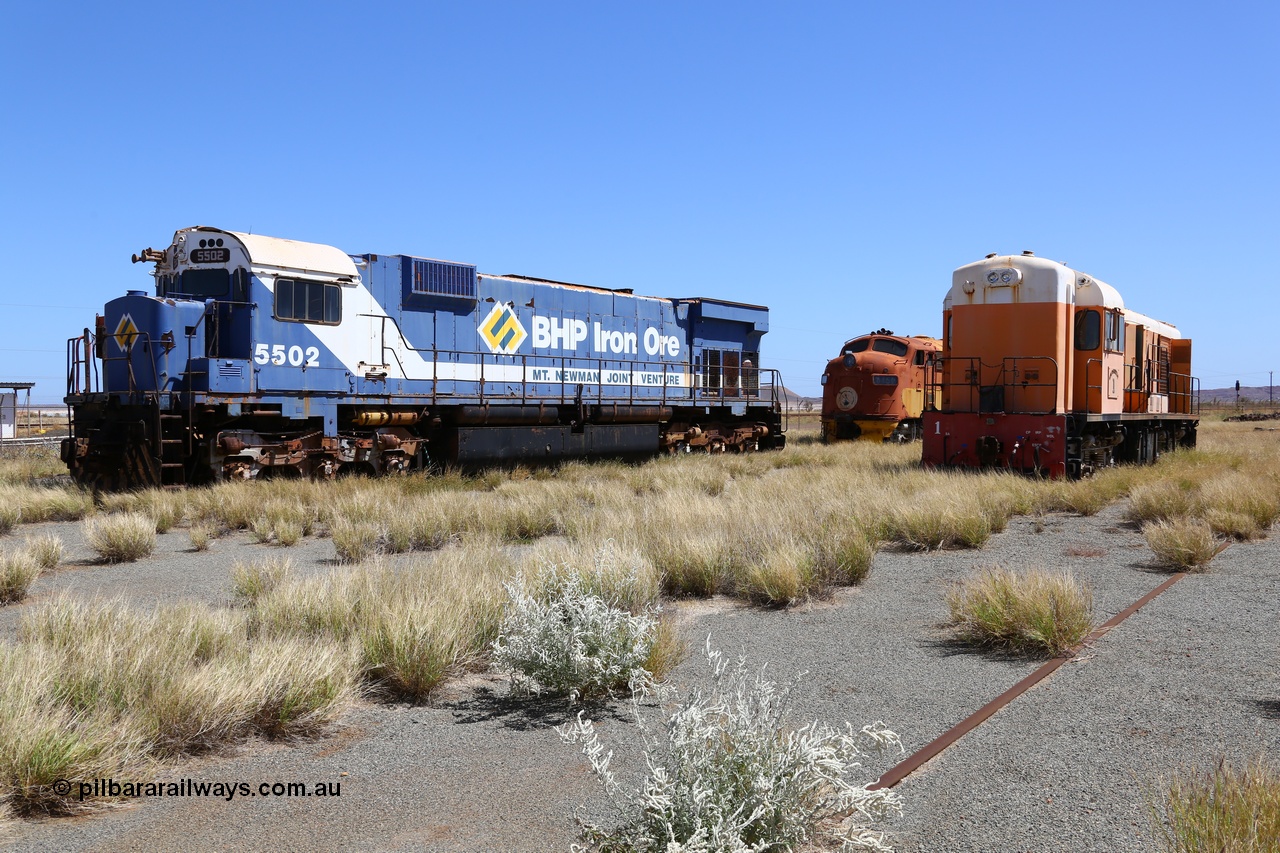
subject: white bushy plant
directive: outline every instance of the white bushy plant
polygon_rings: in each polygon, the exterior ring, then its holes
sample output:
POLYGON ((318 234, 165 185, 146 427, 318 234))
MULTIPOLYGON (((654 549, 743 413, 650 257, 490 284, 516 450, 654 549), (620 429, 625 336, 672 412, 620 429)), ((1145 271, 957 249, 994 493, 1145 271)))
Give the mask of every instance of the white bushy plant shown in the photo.
POLYGON ((656 638, 657 621, 650 612, 632 614, 590 590, 603 588, 606 568, 601 562, 606 552, 602 551, 593 576, 560 567, 550 567, 531 585, 522 573, 504 584, 509 600, 493 651, 494 666, 511 674, 513 688, 519 692, 567 693, 572 701, 605 695, 636 682, 647 684, 652 680, 645 667, 656 638))
POLYGON ((648 773, 639 791, 624 791, 610 768, 613 751, 606 752, 591 721, 580 712, 576 721, 557 729, 565 743, 578 743, 624 819, 621 825, 611 830, 586 823, 583 833, 596 849, 613 853, 736 853, 791 850, 813 842, 820 827, 830 829, 844 850, 890 851, 882 835, 867 824, 901 812, 901 800, 895 793, 848 780, 869 751, 902 750, 899 736, 878 722, 855 731, 847 722, 842 730, 815 721, 794 730, 786 724, 792 706, 791 687, 783 688, 748 669, 744 657, 731 664, 707 640, 706 653, 712 680, 710 689, 688 692, 656 735, 648 729, 635 694, 631 705, 641 734, 648 773))

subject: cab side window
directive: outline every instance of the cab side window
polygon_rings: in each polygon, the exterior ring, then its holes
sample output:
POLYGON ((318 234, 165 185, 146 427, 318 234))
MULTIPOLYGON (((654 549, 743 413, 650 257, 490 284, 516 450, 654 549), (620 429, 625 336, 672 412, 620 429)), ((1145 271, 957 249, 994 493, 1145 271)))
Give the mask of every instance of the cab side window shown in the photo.
POLYGON ((1097 349, 1101 342, 1101 320, 1098 310, 1088 309, 1077 313, 1075 323, 1075 345, 1077 350, 1084 351, 1092 351, 1097 349))
POLYGON ((341 320, 341 289, 339 285, 303 280, 277 279, 275 289, 275 316, 279 320, 337 325, 341 320))
POLYGON ((1118 352, 1123 350, 1124 325, 1122 313, 1116 311, 1108 311, 1106 315, 1106 351, 1118 352))

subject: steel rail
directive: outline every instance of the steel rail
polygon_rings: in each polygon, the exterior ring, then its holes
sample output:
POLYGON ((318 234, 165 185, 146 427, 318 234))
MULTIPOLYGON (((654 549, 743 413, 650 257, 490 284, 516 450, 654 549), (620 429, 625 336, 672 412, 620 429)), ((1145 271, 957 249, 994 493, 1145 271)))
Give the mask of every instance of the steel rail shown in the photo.
MULTIPOLYGON (((1051 674, 1086 648, 1104 636, 1128 617, 1142 608, 1178 581, 1186 576, 1187 572, 1178 572, 1090 633, 1078 646, 1047 662, 957 724, 887 771, 868 787, 872 790, 893 788, 909 775, 940 754, 1027 690, 1051 674)), ((1215 554, 1220 553, 1230 543, 1224 543, 1215 554)))

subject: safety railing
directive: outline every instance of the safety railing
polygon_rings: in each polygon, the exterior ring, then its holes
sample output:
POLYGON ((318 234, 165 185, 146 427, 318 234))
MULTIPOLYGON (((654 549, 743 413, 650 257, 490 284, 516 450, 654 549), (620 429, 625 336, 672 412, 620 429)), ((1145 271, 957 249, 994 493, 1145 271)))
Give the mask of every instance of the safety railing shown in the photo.
POLYGON ((89 329, 85 328, 81 336, 72 337, 67 340, 67 375, 66 396, 72 396, 94 393, 100 388, 100 383, 94 350, 95 340, 89 329))
POLYGON ((1058 362, 1050 356, 1010 356, 995 364, 983 362, 980 357, 958 357, 936 358, 926 363, 925 380, 925 404, 931 409, 940 398, 947 410, 1016 414, 1050 414, 1057 409, 1057 393, 1053 394, 1048 406, 1032 404, 1034 400, 1046 396, 1039 389, 1057 390, 1059 373, 1058 362))
MULTIPOLYGON (((620 359, 516 354, 502 355, 473 350, 458 350, 411 346, 394 317, 363 315, 381 321, 381 356, 384 365, 395 363, 400 374, 410 381, 431 381, 431 403, 456 397, 477 398, 481 402, 496 398, 506 402, 555 402, 563 405, 588 403, 642 405, 763 403, 762 389, 769 389, 768 401, 773 410, 785 411, 780 372, 751 366, 736 367, 736 383, 720 382, 719 388, 706 388, 689 364, 620 359), (407 372, 399 351, 416 353, 433 363, 432 375, 416 377, 407 372), (476 393, 443 393, 438 389, 441 382, 475 383, 476 393), (441 376, 443 365, 477 369, 475 376, 460 376, 458 370, 449 371, 453 376, 441 376), (487 390, 490 385, 506 385, 519 393, 494 394, 487 390), (532 393, 529 386, 558 386, 558 393, 532 393), (398 347, 387 344, 388 323, 402 346, 398 347), (656 388, 662 392, 658 396, 643 391, 656 388), (637 383, 637 375, 647 378, 637 383)), ((381 378, 377 365, 371 365, 364 378, 381 378)))
POLYGON ((1200 382, 1199 378, 1185 374, 1179 374, 1169 373, 1168 378, 1168 387, 1169 409, 1170 413, 1200 415, 1200 382))

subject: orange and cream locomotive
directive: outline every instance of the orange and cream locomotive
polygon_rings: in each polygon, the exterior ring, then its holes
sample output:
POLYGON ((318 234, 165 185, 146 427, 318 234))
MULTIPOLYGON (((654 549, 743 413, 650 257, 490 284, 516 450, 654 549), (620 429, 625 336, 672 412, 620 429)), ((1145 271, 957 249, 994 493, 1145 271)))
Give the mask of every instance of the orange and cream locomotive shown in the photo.
POLYGON ((924 336, 901 337, 885 329, 852 339, 844 344, 839 355, 828 363, 821 380, 823 387, 822 420, 824 442, 858 439, 910 441, 920 437, 921 415, 925 402, 925 365, 941 350, 941 343, 936 339, 924 336))
POLYGON ((990 256, 956 270, 945 303, 942 357, 930 365, 927 398, 937 395, 936 408, 928 406, 923 416, 925 465, 999 468, 1073 478, 1119 462, 1152 462, 1165 451, 1195 445, 1199 408, 1199 384, 1191 374, 1191 342, 1173 326, 1128 309, 1115 288, 1064 265, 1024 252, 1022 256, 990 256))

